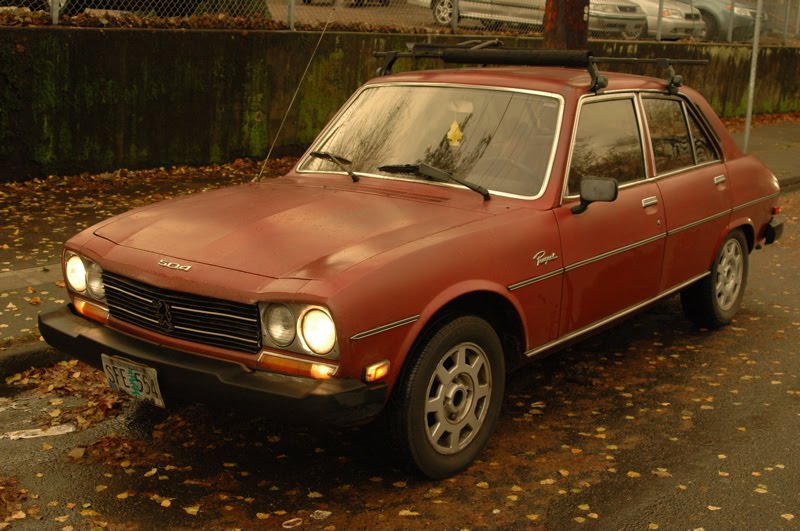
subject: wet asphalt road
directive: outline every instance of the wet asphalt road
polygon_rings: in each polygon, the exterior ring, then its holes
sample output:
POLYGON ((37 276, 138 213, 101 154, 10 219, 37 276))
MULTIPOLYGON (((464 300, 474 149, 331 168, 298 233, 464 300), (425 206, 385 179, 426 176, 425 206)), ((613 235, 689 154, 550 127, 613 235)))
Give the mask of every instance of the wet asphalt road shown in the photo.
POLYGON ((234 412, 213 413, 200 406, 177 406, 168 412, 128 401, 109 404, 88 367, 68 364, 40 374, 25 385, 0 383, 0 481, 0 500, 0 530, 6 518, 11 529, 159 528, 266 529, 539 529, 800 529, 800 358, 800 270, 800 242, 796 235, 800 192, 785 193, 782 203, 790 220, 781 242, 751 255, 749 283, 743 308, 733 325, 715 332, 695 329, 682 317, 676 297, 568 350, 531 365, 512 375, 500 424, 483 458, 459 476, 440 482, 425 481, 398 470, 376 429, 328 431, 285 426, 234 412), (12 431, 68 424, 80 426, 77 431, 63 435, 13 440, 1 435, 12 431))

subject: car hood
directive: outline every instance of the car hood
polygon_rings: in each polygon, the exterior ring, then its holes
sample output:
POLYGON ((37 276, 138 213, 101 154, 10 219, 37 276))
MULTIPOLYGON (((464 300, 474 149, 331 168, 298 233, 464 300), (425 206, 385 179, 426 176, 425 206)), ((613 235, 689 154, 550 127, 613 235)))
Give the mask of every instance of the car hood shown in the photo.
POLYGON ((453 207, 446 196, 412 194, 389 194, 359 183, 346 190, 330 186, 299 184, 290 180, 280 179, 274 182, 243 185, 154 204, 111 219, 94 230, 94 234, 120 245, 161 255, 165 258, 179 260, 183 264, 202 263, 274 278, 318 279, 328 277, 390 249, 486 216, 485 212, 453 207))

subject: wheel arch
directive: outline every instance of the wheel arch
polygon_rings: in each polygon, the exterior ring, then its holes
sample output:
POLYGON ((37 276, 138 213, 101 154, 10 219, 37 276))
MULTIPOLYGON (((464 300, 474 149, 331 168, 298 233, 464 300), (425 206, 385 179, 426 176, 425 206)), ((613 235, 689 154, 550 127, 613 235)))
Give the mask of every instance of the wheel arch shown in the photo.
POLYGON ((474 315, 487 321, 497 334, 503 347, 507 370, 517 367, 526 360, 524 356, 525 346, 525 332, 523 322, 518 309, 509 299, 494 291, 486 290, 477 290, 464 293, 450 300, 432 313, 425 321, 407 353, 404 362, 410 358, 431 336, 442 324, 458 316, 465 315, 474 315))

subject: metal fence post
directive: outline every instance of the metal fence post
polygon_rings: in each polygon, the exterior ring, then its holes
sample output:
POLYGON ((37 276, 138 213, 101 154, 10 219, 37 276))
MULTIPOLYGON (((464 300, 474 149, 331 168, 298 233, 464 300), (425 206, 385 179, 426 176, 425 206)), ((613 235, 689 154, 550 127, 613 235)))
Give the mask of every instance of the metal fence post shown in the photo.
POLYGON ((288 22, 290 30, 295 30, 295 0, 287 0, 288 14, 288 22))
POLYGON ((746 121, 746 125, 744 137, 744 145, 743 150, 747 152, 749 144, 752 117, 755 83, 757 72, 757 62, 759 51, 759 47, 761 24, 761 18, 763 10, 763 0, 757 0, 756 16, 753 41, 752 55, 749 84, 747 106, 746 121))
POLYGON ((735 14, 735 0, 732 0, 730 6, 730 17, 727 32, 727 42, 732 42, 733 38, 733 26, 735 14))
POLYGON ((791 0, 786 0, 786 5, 785 22, 783 34, 783 39, 784 45, 787 43, 789 28, 790 11, 791 5, 791 0))
POLYGON ((53 25, 58 25, 59 23, 60 0, 50 0, 50 5, 51 21, 53 25))
POLYGON ((453 33, 457 33, 458 24, 459 20, 459 0, 453 0, 453 9, 451 25, 453 33))
POLYGON ((797 13, 797 17, 795 31, 795 36, 800 36, 800 5, 799 3, 797 13))
MULTIPOLYGON (((661 42, 662 30, 662 17, 664 6, 664 0, 659 0, 658 14, 657 19, 656 40, 661 42)), ((644 38, 647 38, 647 35, 644 35, 644 38)))

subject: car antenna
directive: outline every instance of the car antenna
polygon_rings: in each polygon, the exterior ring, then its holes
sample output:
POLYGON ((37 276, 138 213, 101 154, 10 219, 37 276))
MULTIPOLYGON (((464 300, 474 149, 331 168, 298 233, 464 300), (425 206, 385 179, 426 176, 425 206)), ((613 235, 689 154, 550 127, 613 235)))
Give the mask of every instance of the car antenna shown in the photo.
POLYGON ((283 127, 292 108, 304 80, 321 43, 322 39, 325 35, 328 27, 332 19, 332 16, 335 10, 335 3, 334 6, 329 12, 328 18, 321 32, 318 40, 298 83, 293 95, 271 144, 270 147, 257 176, 253 178, 251 182, 257 182, 261 180, 267 163, 271 156, 283 127))

